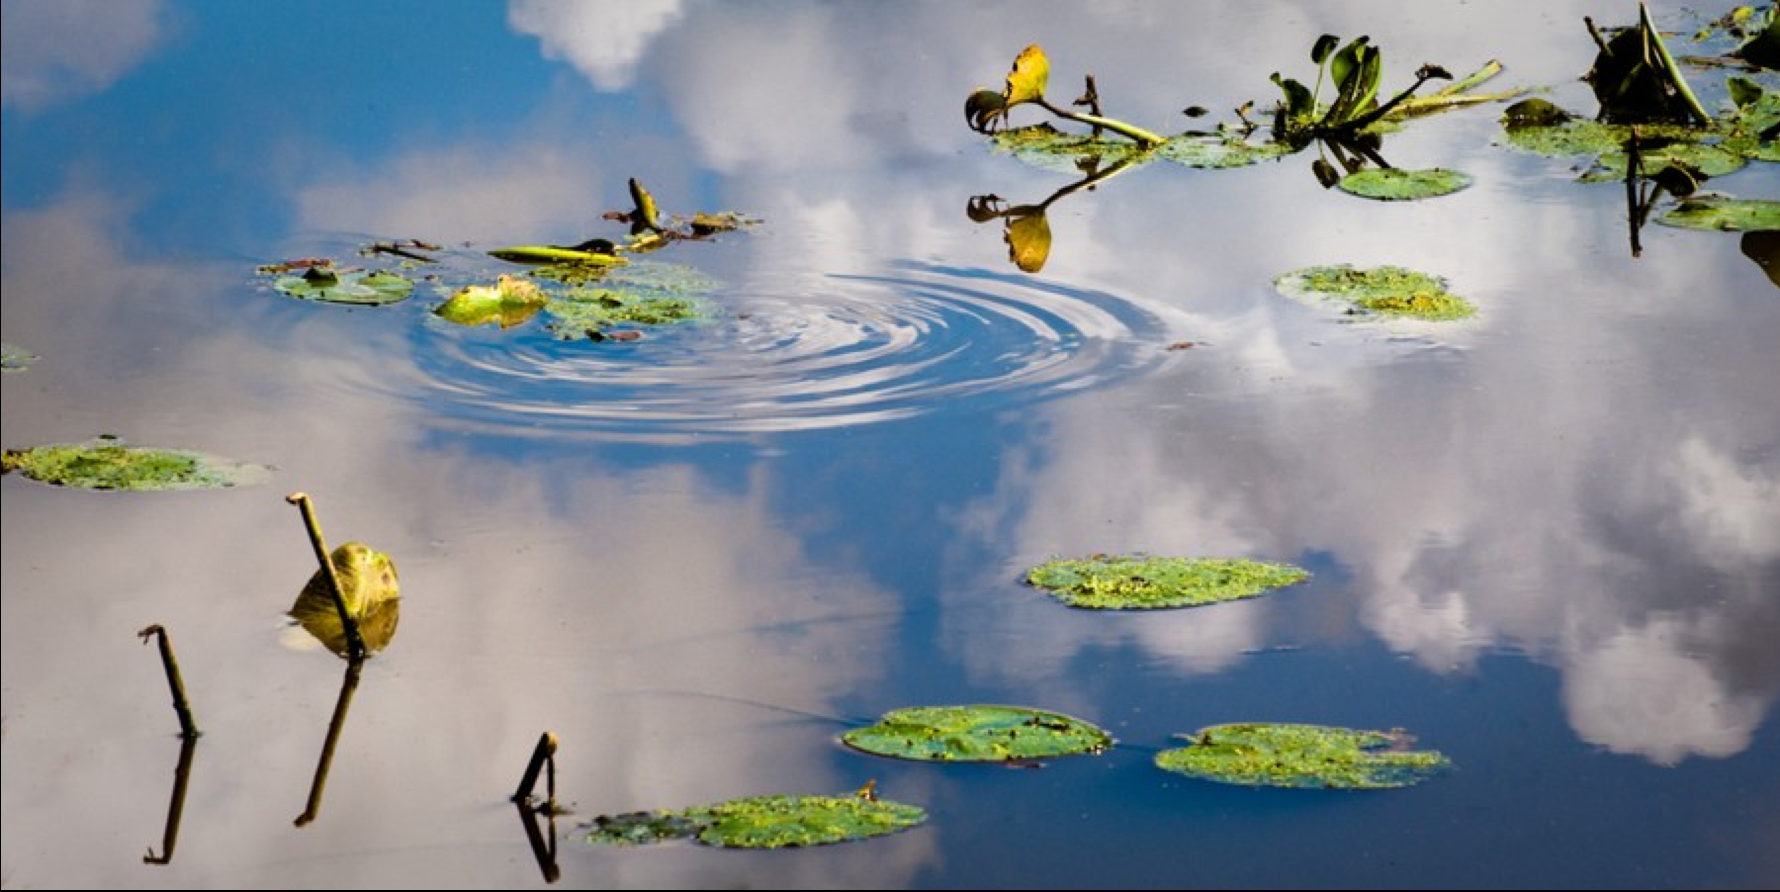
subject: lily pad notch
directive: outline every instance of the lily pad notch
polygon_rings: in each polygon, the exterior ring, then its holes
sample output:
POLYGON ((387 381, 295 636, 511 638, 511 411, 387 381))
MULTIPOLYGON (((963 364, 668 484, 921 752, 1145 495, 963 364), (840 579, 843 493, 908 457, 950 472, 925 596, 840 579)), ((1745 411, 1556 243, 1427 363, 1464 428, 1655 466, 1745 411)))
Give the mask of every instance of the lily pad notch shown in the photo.
POLYGON ((1083 559, 1056 559, 1029 570, 1024 580, 1030 585, 1048 592, 1068 606, 1096 610, 1134 610, 1190 607, 1250 598, 1307 580, 1311 575, 1298 566, 1238 559, 1163 557, 1135 554, 1127 555, 1096 555, 1083 559))

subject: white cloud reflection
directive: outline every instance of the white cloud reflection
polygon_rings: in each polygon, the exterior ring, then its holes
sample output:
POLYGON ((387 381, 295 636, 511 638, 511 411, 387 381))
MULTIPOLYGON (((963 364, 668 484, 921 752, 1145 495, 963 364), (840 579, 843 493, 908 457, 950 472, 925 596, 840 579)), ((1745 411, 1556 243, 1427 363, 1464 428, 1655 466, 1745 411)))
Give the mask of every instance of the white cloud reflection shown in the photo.
POLYGON ((608 92, 629 88, 635 76, 635 68, 652 43, 663 32, 672 27, 683 15, 681 0, 512 0, 508 13, 509 24, 516 32, 538 36, 546 58, 564 59, 588 76, 597 88, 608 92))
POLYGON ((103 91, 156 49, 166 38, 165 12, 159 0, 10 0, 0 8, 0 103, 32 112, 73 98, 103 91))

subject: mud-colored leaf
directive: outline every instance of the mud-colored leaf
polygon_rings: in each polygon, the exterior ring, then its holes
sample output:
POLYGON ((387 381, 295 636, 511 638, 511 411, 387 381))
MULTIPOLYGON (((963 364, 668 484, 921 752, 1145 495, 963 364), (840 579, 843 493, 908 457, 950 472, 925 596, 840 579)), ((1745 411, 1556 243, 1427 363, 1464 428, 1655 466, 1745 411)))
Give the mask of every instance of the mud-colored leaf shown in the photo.
POLYGON ((848 746, 877 755, 909 760, 991 762, 1041 759, 1103 751, 1114 743, 1109 733, 1087 722, 1066 715, 1021 707, 994 705, 909 707, 884 714, 877 724, 848 731, 841 738, 848 746))
MULTIPOLYGON (((399 621, 400 601, 399 583, 395 567, 389 556, 357 542, 348 542, 334 549, 330 556, 347 610, 357 622, 367 651, 373 652, 383 649, 392 639, 399 621)), ((319 568, 310 578, 288 611, 290 617, 331 651, 343 657, 348 656, 347 638, 331 594, 329 579, 319 568)))
POLYGON ((475 326, 493 323, 504 329, 521 324, 545 308, 548 300, 536 284, 524 278, 502 275, 494 286, 474 285, 464 288, 434 310, 435 314, 448 321, 467 326, 475 326))
POLYGON ((1780 231, 1780 201, 1770 200, 1740 199, 1718 196, 1704 196, 1683 201, 1675 208, 1659 217, 1657 222, 1671 226, 1704 230, 1737 231, 1780 231))
POLYGON ((1388 789, 1416 785, 1452 767, 1450 761, 1439 752, 1408 749, 1413 739, 1400 730, 1376 731, 1287 723, 1242 723, 1208 727, 1184 737, 1189 746, 1161 751, 1154 757, 1158 768, 1216 782, 1241 785, 1328 789, 1388 789))
POLYGON ((1361 269, 1344 264, 1302 269, 1275 278, 1275 286, 1284 295, 1309 304, 1335 304, 1351 315, 1408 318, 1429 321, 1452 321, 1471 317, 1477 312, 1470 302, 1450 292, 1444 279, 1396 266, 1361 269))
POLYGON ((225 488, 262 483, 270 478, 270 470, 264 466, 239 462, 193 451, 128 446, 115 437, 101 437, 85 443, 44 445, 27 449, 4 451, 3 468, 6 473, 17 471, 33 479, 53 485, 99 490, 181 490, 225 488))
POLYGON ((670 839, 693 839, 706 845, 728 848, 766 849, 817 846, 867 839, 901 831, 922 824, 927 818, 924 808, 863 795, 842 796, 759 796, 673 810, 596 817, 586 838, 589 843, 624 846, 653 843, 670 839))
POLYGON ((355 270, 336 271, 329 266, 309 266, 302 275, 288 276, 276 279, 273 288, 296 298, 323 302, 359 305, 383 305, 401 302, 412 296, 413 283, 399 274, 384 270, 375 271, 355 270))
POLYGON ((1153 557, 1139 554, 1053 560, 1028 571, 1025 582, 1045 591, 1072 607, 1103 610, 1135 610, 1189 607, 1249 598, 1309 579, 1309 573, 1291 565, 1234 559, 1208 558, 1153 557))
POLYGON ((1378 200, 1393 201, 1416 200, 1448 195, 1468 187, 1472 182, 1469 176, 1461 172, 1440 168, 1421 170, 1410 170, 1399 168, 1369 168, 1345 176, 1337 183, 1340 189, 1356 196, 1378 200))

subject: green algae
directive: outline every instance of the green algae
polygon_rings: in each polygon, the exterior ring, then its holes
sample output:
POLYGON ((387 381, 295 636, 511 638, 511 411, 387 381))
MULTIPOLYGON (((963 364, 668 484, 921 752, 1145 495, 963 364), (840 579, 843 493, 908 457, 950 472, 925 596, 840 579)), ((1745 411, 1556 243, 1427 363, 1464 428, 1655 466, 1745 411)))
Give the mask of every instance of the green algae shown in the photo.
POLYGON ((183 490, 224 488, 261 483, 271 476, 268 468, 192 451, 128 446, 115 437, 101 437, 85 443, 44 445, 25 449, 4 451, 3 466, 6 473, 17 471, 30 478, 53 485, 96 490, 183 490))
POLYGON ((1254 786, 1332 789, 1388 789, 1416 785, 1452 767, 1450 760, 1439 752, 1407 749, 1413 739, 1401 731, 1371 731, 1303 724, 1273 723, 1244 723, 1213 726, 1183 737, 1189 746, 1161 751, 1153 759, 1161 769, 1221 783, 1254 786))
POLYGON ((1306 302, 1332 302, 1345 307, 1350 314, 1416 319, 1426 321, 1456 321, 1476 315, 1475 307, 1467 300, 1450 292, 1444 279, 1401 267, 1391 266, 1362 269, 1343 264, 1302 269, 1284 274, 1275 279, 1275 286, 1284 295, 1306 302))
POLYGON ((1141 555, 1096 555, 1084 560, 1053 560, 1030 570, 1025 577, 1029 585, 1046 590, 1071 607, 1105 610, 1155 609, 1190 607, 1248 598, 1303 581, 1310 575, 1295 566, 1236 559, 1161 557, 1141 555))
POLYGON ((919 825, 928 818, 924 808, 881 799, 867 792, 849 796, 760 796, 680 809, 596 817, 586 838, 589 843, 613 846, 633 846, 675 839, 691 839, 706 845, 726 848, 773 849, 827 845, 887 835, 919 825))

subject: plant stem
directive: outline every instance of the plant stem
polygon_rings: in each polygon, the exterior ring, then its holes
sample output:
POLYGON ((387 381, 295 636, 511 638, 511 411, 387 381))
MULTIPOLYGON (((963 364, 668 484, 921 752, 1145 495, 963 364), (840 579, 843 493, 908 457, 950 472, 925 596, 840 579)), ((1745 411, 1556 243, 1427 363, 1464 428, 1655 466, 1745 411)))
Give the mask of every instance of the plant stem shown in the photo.
POLYGON ((1107 129, 1133 140, 1146 148, 1154 147, 1166 142, 1166 138, 1144 129, 1116 119, 1073 112, 1054 106, 1041 98, 1035 101, 1054 115, 1085 125, 1107 129))
POLYGON ((201 733, 196 725, 184 687, 182 677, 167 633, 161 625, 156 624, 141 630, 138 634, 145 644, 150 637, 158 636, 158 648, 170 688, 174 707, 181 727, 182 737, 189 739, 196 739, 201 733))
POLYGON ((309 497, 305 492, 295 492, 286 497, 287 502, 299 507, 316 556, 329 585, 329 591, 341 621, 346 638, 349 660, 363 659, 367 652, 356 618, 351 613, 345 600, 344 593, 309 497))
POLYGON ((548 791, 549 795, 548 805, 554 811, 555 776, 554 755, 558 745, 558 737, 552 732, 546 731, 540 737, 534 749, 512 801, 518 803, 525 803, 532 797, 540 770, 548 763, 549 769, 548 791))
POLYGON ((1504 69, 1499 60, 1492 60, 1487 62, 1476 71, 1466 77, 1435 91, 1430 98, 1451 96, 1464 93, 1499 74, 1504 69))
POLYGON ((1688 109, 1703 126, 1711 123, 1711 117, 1704 109, 1689 87, 1676 62, 1661 39, 1660 35, 1651 19, 1646 5, 1640 2, 1640 24, 1646 35, 1648 44, 1654 46, 1665 73, 1687 105, 1688 109))

